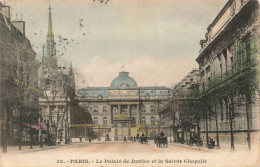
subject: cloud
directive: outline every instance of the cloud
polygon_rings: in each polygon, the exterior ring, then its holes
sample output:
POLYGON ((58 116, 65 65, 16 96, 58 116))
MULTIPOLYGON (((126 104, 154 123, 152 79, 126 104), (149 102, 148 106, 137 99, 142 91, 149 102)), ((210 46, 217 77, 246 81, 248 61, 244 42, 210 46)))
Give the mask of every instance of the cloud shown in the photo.
POLYGON ((79 85, 78 83, 79 89, 86 86, 95 87, 109 86, 113 79, 118 76, 118 72, 122 71, 121 66, 125 65, 124 70, 128 72, 130 76, 136 80, 138 86, 164 86, 171 87, 175 84, 179 82, 183 77, 187 75, 189 71, 198 66, 194 60, 196 58, 193 56, 187 56, 179 58, 173 59, 162 58, 154 56, 139 56, 141 57, 136 57, 123 62, 110 62, 101 60, 91 64, 82 67, 77 69, 77 73, 81 76, 77 78, 79 85), (86 82, 83 83, 84 79, 86 82))

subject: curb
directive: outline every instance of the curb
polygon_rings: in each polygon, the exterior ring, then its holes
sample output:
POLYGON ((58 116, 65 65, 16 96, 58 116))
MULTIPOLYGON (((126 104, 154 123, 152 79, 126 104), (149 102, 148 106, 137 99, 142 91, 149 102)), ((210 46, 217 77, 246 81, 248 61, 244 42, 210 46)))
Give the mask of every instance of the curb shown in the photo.
POLYGON ((81 143, 74 143, 61 145, 53 146, 49 146, 42 148, 38 148, 32 149, 21 151, 16 151, 4 153, 0 153, 3 155, 7 155, 18 154, 30 153, 33 152, 37 152, 42 151, 49 150, 62 147, 66 147, 79 144, 83 144, 83 142, 81 143))

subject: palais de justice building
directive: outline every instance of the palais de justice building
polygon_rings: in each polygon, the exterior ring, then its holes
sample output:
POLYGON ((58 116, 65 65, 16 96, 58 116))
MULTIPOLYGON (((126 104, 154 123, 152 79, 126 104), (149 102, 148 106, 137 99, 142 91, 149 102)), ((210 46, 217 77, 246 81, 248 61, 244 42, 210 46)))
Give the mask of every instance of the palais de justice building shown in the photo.
POLYGON ((95 125, 94 130, 98 135, 101 139, 118 140, 123 140, 124 135, 129 138, 135 136, 139 133, 141 135, 143 132, 147 137, 152 137, 156 136, 159 130, 159 117, 158 110, 160 106, 164 102, 168 100, 172 95, 171 89, 164 87, 160 86, 142 87, 138 87, 136 81, 129 76, 129 72, 119 72, 119 76, 114 79, 111 83, 110 87, 89 87, 79 90, 77 95, 81 106, 85 108, 91 115, 95 125))

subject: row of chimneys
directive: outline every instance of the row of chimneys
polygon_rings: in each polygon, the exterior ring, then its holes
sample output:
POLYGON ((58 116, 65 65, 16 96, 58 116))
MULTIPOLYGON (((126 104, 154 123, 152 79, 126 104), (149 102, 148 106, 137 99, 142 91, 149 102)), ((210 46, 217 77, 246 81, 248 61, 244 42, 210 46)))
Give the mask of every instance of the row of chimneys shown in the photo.
MULTIPOLYGON (((23 21, 11 21, 12 24, 24 35, 25 35, 25 22, 23 21)), ((10 6, 2 6, 0 3, 0 13, 2 13, 9 21, 10 19, 10 6)))

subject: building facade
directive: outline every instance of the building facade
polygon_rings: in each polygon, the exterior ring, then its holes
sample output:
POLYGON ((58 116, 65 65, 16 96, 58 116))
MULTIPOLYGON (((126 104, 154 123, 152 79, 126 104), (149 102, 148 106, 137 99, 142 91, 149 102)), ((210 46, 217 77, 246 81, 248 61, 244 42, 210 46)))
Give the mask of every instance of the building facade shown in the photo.
POLYGON ((172 96, 171 90, 165 87, 153 86, 155 87, 138 87, 135 80, 129 76, 129 72, 120 72, 118 77, 113 80, 110 87, 90 87, 84 88, 78 91, 77 95, 81 106, 86 109, 91 115, 94 122, 93 129, 97 133, 99 138, 103 138, 106 140, 123 140, 123 136, 130 138, 138 135, 144 134, 149 137, 155 137, 158 132, 159 124, 159 118, 158 109, 161 104, 172 96))
POLYGON ((229 0, 211 24, 209 25, 205 40, 200 40, 201 48, 200 53, 196 60, 198 62, 201 79, 200 95, 199 99, 204 102, 204 117, 200 123, 201 131, 201 135, 204 141, 208 140, 208 136, 219 142, 227 142, 231 141, 231 147, 234 147, 234 142, 243 143, 248 143, 250 148, 250 142, 259 140, 259 102, 256 101, 259 97, 259 10, 259 2, 256 0, 229 0))
MULTIPOLYGON (((196 98, 199 92, 200 81, 199 70, 193 69, 189 74, 182 79, 179 83, 174 86, 173 91, 173 97, 161 106, 159 110, 161 128, 164 129, 166 135, 169 139, 167 140, 177 142, 182 142, 180 143, 186 142, 192 138, 197 137, 199 129, 199 125, 196 123, 195 119, 193 120, 192 112, 196 108, 193 106, 188 108, 189 112, 186 111, 187 105, 185 104, 196 103, 196 98)), ((197 114, 195 111, 193 114, 197 114)))
POLYGON ((62 67, 58 66, 58 59, 56 53, 56 45, 52 26, 52 22, 51 7, 49 7, 48 29, 46 42, 43 48, 43 54, 41 64, 39 71, 39 81, 41 96, 39 100, 39 104, 42 109, 42 122, 46 127, 46 132, 43 138, 46 143, 51 144, 63 143, 67 142, 71 132, 70 125, 71 127, 71 109, 70 104, 71 100, 70 97, 74 90, 75 92, 75 80, 72 65, 69 67, 62 67))
POLYGON ((30 42, 25 35, 25 21, 11 21, 10 11, 10 7, 0 3, 0 74, 0 136, 1 144, 6 152, 7 145, 17 145, 31 140, 27 128, 28 123, 37 123, 35 122, 30 122, 30 118, 34 117, 32 111, 38 111, 38 99, 39 95, 38 80, 38 70, 40 63, 36 59, 36 54, 32 48, 30 42), (23 109, 27 107, 27 111, 23 109))

